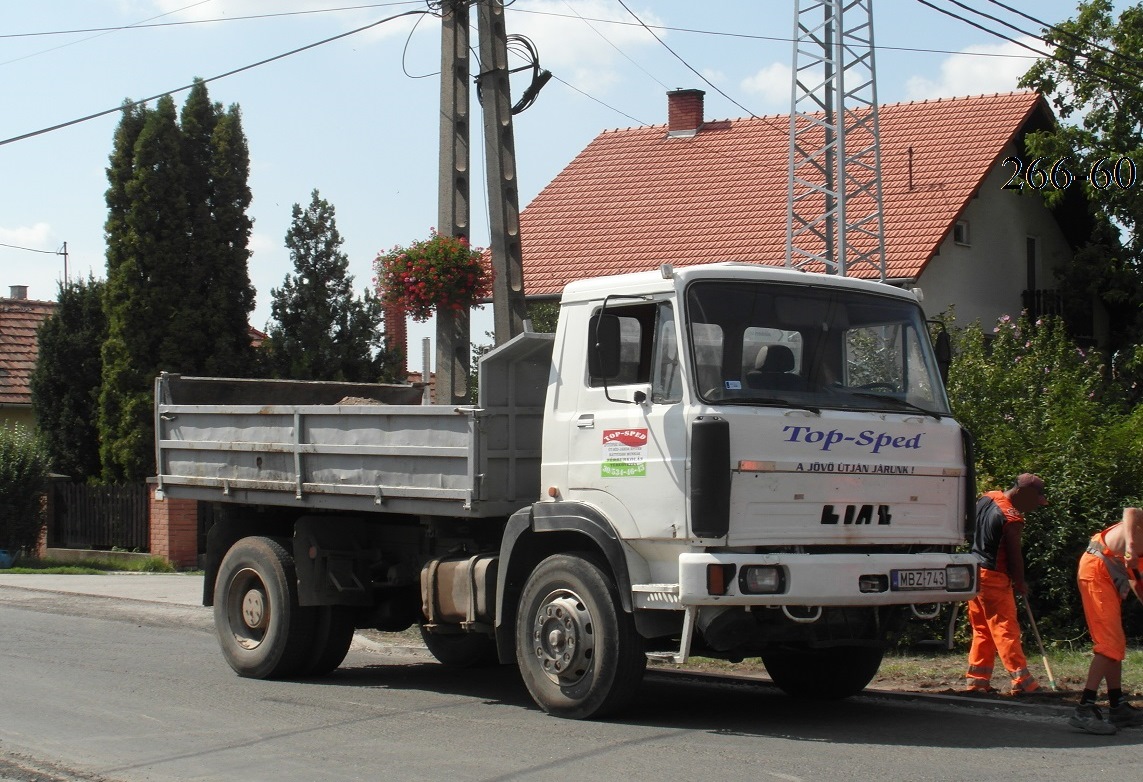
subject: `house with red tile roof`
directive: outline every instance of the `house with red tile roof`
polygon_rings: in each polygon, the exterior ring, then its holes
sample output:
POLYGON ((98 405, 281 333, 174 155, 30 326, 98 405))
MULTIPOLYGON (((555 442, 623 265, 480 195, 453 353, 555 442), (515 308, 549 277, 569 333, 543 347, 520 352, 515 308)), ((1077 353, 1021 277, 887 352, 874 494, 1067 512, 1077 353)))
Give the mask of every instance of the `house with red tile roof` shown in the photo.
POLYGON ((34 428, 35 420, 32 410, 29 380, 36 363, 38 352, 37 331, 40 326, 55 310, 57 303, 27 299, 27 286, 10 286, 10 298, 0 298, 0 425, 7 426, 19 424, 28 428, 34 428))
MULTIPOLYGON (((668 124, 601 132, 522 212, 520 217, 525 291, 529 298, 555 298, 566 283, 581 277, 728 260, 785 265, 789 116, 769 116, 713 121, 704 119, 700 90, 668 92, 668 124)), ((1054 271, 1070 261, 1086 234, 1079 188, 1065 192, 1065 207, 1053 213, 1035 191, 1003 189, 1015 170, 1004 158, 1023 155, 1022 138, 1031 130, 1049 127, 1055 120, 1045 100, 1038 93, 1024 92, 884 105, 879 112, 887 281, 900 286, 922 289, 925 314, 936 318, 953 307, 959 326, 977 320, 987 326, 1030 305, 1040 314, 1055 307, 1054 271)), ((876 268, 851 268, 853 276, 878 277, 876 268)))

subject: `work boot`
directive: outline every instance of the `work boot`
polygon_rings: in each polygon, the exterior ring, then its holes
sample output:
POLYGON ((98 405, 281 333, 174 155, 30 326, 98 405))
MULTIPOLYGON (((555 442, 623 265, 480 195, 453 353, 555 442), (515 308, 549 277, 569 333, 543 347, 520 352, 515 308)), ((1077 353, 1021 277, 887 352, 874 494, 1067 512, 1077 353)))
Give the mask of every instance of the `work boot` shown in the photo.
POLYGON ((1110 723, 1119 728, 1136 727, 1143 725, 1143 711, 1133 706, 1126 701, 1122 701, 1116 706, 1110 707, 1108 711, 1108 719, 1110 723))
POLYGON ((1039 683, 1033 678, 1029 678, 1018 682, 1014 682, 1012 687, 1011 694, 1014 695, 1028 694, 1036 692, 1040 689, 1039 683))
POLYGON ((1073 714, 1068 720, 1069 725, 1085 732, 1100 735, 1111 735, 1116 733, 1118 729, 1115 725, 1104 720, 1101 712, 1095 704, 1079 704, 1073 714))

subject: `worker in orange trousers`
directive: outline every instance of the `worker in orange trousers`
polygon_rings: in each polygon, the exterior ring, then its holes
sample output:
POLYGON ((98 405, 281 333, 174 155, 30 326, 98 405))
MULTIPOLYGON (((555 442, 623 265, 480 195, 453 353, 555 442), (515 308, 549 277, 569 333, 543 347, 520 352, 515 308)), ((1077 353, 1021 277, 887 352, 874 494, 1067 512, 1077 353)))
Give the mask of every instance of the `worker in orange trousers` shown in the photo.
POLYGON ((1021 540, 1025 514, 1047 504, 1043 480, 1037 475, 1023 472, 1007 491, 989 491, 979 498, 976 509, 976 521, 972 551, 980 560, 979 592, 968 604, 968 616, 972 633, 972 642, 968 658, 966 685, 969 692, 994 692, 991 682, 995 660, 998 655, 1011 677, 1012 694, 1029 693, 1039 689, 1039 685, 1028 669, 1023 649, 1014 592, 1027 596, 1021 540))

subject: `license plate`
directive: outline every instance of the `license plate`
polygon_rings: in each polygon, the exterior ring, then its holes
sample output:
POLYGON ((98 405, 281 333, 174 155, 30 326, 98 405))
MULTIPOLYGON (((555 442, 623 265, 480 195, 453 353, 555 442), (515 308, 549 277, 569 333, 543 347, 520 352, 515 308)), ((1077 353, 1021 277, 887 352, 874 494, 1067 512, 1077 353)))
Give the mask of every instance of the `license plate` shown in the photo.
POLYGON ((944 568, 938 569, 913 569, 891 570, 891 589, 897 591, 940 589, 946 588, 946 573, 944 568))

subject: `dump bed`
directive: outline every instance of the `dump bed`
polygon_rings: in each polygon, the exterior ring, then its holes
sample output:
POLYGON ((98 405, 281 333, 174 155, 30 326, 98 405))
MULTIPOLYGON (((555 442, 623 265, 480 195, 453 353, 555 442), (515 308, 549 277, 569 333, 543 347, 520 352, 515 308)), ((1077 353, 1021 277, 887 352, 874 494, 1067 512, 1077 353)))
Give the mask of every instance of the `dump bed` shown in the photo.
POLYGON ((543 405, 551 362, 552 335, 525 334, 486 354, 480 362, 481 389, 478 406, 419 405, 422 389, 412 386, 199 378, 164 374, 156 380, 156 434, 159 489, 168 496, 246 504, 436 515, 482 517, 506 515, 538 498, 543 405))

